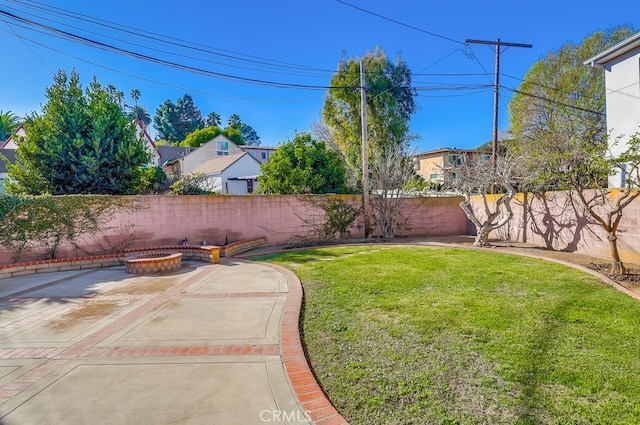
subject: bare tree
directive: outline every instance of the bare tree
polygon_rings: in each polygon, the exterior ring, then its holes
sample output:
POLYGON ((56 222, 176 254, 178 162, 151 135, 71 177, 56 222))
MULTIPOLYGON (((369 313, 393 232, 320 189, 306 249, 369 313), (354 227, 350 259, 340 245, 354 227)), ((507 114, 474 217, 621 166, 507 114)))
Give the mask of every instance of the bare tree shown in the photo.
POLYGON ((575 192, 588 213, 603 229, 606 233, 611 255, 611 274, 627 274, 626 269, 620 258, 617 243, 617 231, 623 215, 623 210, 633 202, 640 194, 639 188, 640 184, 640 133, 635 133, 626 143, 627 149, 621 154, 617 156, 607 153, 606 142, 585 146, 571 168, 566 171, 565 175, 571 188, 575 192), (622 172, 626 175, 624 187, 615 189, 601 188, 607 176, 616 172, 622 172))
POLYGON ((372 169, 376 196, 372 200, 372 207, 375 221, 380 230, 380 236, 384 238, 393 238, 402 219, 401 208, 406 196, 404 188, 415 176, 414 165, 411 152, 406 144, 386 144, 372 162, 372 169))
POLYGON ((522 178, 520 173, 522 158, 517 158, 508 153, 504 156, 498 157, 495 164, 480 155, 476 156, 466 155, 459 164, 449 164, 442 168, 445 179, 445 187, 461 194, 464 198, 460 205, 468 219, 473 223, 476 229, 476 237, 473 245, 480 247, 490 246, 489 239, 490 232, 505 225, 513 215, 510 203, 516 193, 516 189, 522 178), (476 195, 480 196, 482 201, 482 207, 475 206, 471 198, 476 195), (491 194, 494 188, 499 193, 491 194))

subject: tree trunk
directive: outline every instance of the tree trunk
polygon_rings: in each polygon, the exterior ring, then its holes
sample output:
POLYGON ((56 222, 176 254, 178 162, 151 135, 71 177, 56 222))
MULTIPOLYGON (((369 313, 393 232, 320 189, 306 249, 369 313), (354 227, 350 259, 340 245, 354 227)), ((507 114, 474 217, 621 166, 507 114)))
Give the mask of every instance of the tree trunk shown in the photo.
POLYGON ((612 259, 611 268, 611 273, 615 275, 624 275, 628 273, 625 267, 620 258, 617 245, 617 236, 614 234, 609 234, 608 237, 610 250, 612 259))
POLYGON ((490 244, 488 240, 490 231, 486 230, 484 225, 481 227, 477 228, 477 233, 473 246, 478 247, 486 247, 490 246, 490 244))

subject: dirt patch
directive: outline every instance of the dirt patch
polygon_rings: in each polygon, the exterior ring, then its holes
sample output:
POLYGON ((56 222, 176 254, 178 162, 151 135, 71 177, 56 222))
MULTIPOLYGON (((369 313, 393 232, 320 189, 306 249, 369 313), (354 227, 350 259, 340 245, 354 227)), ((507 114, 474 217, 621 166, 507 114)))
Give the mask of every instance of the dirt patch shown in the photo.
POLYGON ((93 321, 97 321, 110 315, 120 307, 117 302, 101 302, 88 302, 84 303, 78 308, 69 312, 62 316, 48 323, 47 328, 56 332, 63 332, 74 327, 78 322, 93 321))

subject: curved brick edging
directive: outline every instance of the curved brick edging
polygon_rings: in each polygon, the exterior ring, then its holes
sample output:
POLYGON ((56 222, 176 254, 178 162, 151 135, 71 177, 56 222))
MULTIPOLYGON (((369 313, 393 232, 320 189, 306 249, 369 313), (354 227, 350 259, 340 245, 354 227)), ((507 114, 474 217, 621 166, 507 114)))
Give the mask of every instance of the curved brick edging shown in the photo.
POLYGON ((157 253, 148 253, 130 257, 125 259, 126 267, 126 272, 132 274, 138 274, 153 273, 179 270, 182 266, 182 253, 165 253, 159 252, 157 253))
POLYGON ((184 260, 198 260, 218 264, 221 257, 230 256, 267 245, 267 237, 259 237, 236 242, 223 246, 178 245, 174 246, 162 246, 134 249, 127 249, 120 253, 77 257, 30 261, 18 263, 0 264, 0 279, 38 273, 65 271, 126 265, 127 258, 136 255, 161 252, 174 254, 181 253, 184 260))
POLYGON ((281 266, 270 264, 265 264, 279 271, 286 278, 288 285, 288 292, 280 327, 280 350, 285 371, 293 390, 300 405, 315 425, 348 425, 348 423, 335 408, 328 399, 311 371, 300 340, 299 324, 303 295, 303 291, 301 283, 297 276, 291 271, 281 266))
MULTIPOLYGON (((314 425, 349 425, 345 418, 336 410, 322 390, 310 369, 300 338, 299 325, 303 294, 301 282, 293 272, 281 266, 264 263, 283 274, 287 280, 289 292, 285 306, 281 323, 281 341, 280 350, 286 374, 299 403, 311 419, 314 425)), ((598 272, 577 264, 548 257, 496 248, 494 252, 523 256, 556 263, 570 267, 588 273, 633 298, 640 300, 640 295, 629 290, 615 281, 598 272)), ((463 249, 486 249, 455 244, 436 242, 438 243, 408 244, 418 247, 453 247, 463 249)), ((303 249, 311 249, 314 247, 307 247, 303 249)))

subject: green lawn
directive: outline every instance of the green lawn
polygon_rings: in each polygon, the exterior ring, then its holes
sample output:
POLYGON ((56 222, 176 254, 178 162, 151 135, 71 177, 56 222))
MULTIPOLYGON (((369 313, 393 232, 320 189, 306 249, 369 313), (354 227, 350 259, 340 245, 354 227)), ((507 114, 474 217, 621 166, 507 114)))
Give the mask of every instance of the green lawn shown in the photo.
POLYGON ((568 267, 524 257, 504 255, 488 251, 375 245, 323 248, 258 258, 290 267, 303 281, 305 300, 302 322, 303 339, 313 371, 334 405, 352 425, 363 424, 640 424, 640 302, 620 293, 591 276, 568 267))

